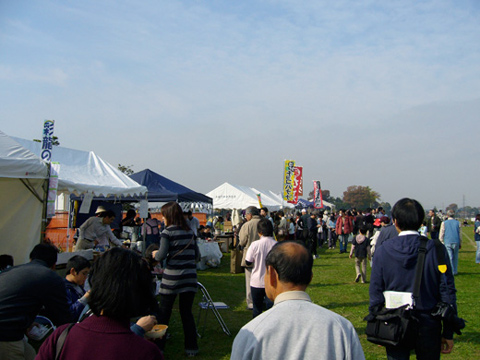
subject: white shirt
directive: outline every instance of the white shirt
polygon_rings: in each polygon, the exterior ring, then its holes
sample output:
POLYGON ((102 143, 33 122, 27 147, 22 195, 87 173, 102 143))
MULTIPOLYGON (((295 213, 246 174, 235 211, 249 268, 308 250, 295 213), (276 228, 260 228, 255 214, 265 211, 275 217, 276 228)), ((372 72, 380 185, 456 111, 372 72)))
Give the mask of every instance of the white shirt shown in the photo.
POLYGON ((97 240, 99 246, 105 246, 109 245, 109 241, 118 246, 122 246, 122 242, 116 238, 114 234, 113 234, 109 225, 103 224, 103 218, 97 217, 91 217, 80 226, 79 230, 80 234, 80 238, 92 241, 93 240, 97 240))
POLYGON ((258 240, 253 242, 248 249, 246 255, 245 260, 253 263, 253 267, 250 282, 250 286, 257 288, 265 288, 264 279, 265 273, 266 271, 265 260, 268 253, 273 247, 277 242, 271 237, 262 237, 258 240))
POLYGON ((199 220, 195 217, 191 217, 193 218, 191 220, 187 218, 187 223, 192 231, 194 232, 195 236, 198 236, 198 229, 200 226, 199 220))

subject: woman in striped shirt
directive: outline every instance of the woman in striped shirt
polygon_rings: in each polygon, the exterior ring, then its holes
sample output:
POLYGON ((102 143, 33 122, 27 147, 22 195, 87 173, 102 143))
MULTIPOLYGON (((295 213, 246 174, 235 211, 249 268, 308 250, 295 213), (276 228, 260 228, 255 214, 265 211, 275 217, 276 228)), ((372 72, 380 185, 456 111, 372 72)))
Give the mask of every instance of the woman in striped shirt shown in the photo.
MULTIPOLYGON (((166 258, 166 267, 163 274, 160 290, 160 311, 159 322, 168 326, 176 296, 179 295, 179 307, 183 325, 185 351, 188 356, 194 356, 198 353, 197 334, 195 323, 192 311, 192 307, 197 287, 196 261, 198 254, 198 249, 194 235, 187 224, 180 206, 175 202, 170 202, 161 207, 161 212, 164 218, 166 229, 161 233, 160 248, 158 251, 154 251, 152 255, 157 261, 161 262, 166 258)), ((160 346, 164 347, 165 343, 165 336, 160 346)))

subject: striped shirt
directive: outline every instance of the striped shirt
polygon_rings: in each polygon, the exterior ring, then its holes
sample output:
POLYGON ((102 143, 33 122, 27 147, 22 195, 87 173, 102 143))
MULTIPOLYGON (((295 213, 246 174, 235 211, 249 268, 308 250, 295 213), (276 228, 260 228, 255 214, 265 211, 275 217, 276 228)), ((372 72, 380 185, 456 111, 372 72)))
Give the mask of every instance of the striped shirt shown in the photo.
POLYGON ((156 261, 162 261, 166 258, 166 266, 162 278, 160 293, 165 295, 182 293, 183 292, 197 292, 196 255, 198 251, 196 242, 193 238, 193 232, 184 230, 178 226, 173 225, 167 227, 161 234, 160 247, 159 251, 156 255, 156 261))

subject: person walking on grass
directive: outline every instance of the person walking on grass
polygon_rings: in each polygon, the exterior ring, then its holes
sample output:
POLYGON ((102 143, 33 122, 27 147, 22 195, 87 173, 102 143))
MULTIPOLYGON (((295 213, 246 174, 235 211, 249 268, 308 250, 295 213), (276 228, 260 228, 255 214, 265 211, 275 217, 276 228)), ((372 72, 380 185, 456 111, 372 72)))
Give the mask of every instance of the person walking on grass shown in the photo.
POLYGON ((452 267, 453 275, 458 275, 458 255, 461 245, 460 224, 458 220, 454 219, 454 214, 455 214, 453 210, 447 210, 447 215, 448 219, 441 223, 439 238, 441 242, 445 244, 452 267))
POLYGON ((356 273, 355 282, 359 282, 360 278, 362 283, 366 283, 366 282, 367 257, 369 261, 371 259, 370 246, 370 239, 366 237, 367 229, 363 225, 359 230, 360 233, 353 239, 349 257, 352 258, 353 254, 355 258, 355 267, 356 273))
MULTIPOLYGON (((395 300, 400 293, 408 298, 412 296, 417 260, 419 255, 420 237, 418 230, 424 220, 425 212, 419 202, 413 199, 403 198, 396 203, 391 211, 395 226, 399 232, 398 236, 384 242, 375 252, 369 288, 370 302, 369 313, 375 314, 386 305, 388 298, 395 300)), ((440 353, 446 354, 452 351, 454 343, 453 338, 454 328, 450 322, 442 321, 442 317, 431 314, 440 302, 446 303, 452 311, 457 312, 455 283, 450 264, 444 269, 438 265, 437 251, 442 251, 445 258, 448 256, 445 247, 440 244, 438 249, 434 241, 430 240, 426 244, 425 260, 420 289, 419 300, 415 306, 416 316, 418 320, 418 327, 415 331, 413 349, 407 345, 391 346, 386 346, 387 359, 392 360, 405 360, 410 358, 411 350, 415 351, 417 360, 440 359, 440 353)))
POLYGON ((262 313, 264 300, 266 303, 266 308, 267 310, 273 306, 273 302, 269 300, 265 293, 265 283, 264 279, 265 275, 265 260, 267 255, 272 248, 277 243, 273 237, 273 226, 267 218, 262 218, 257 225, 257 229, 260 239, 252 243, 247 252, 245 259, 247 266, 253 266, 250 282, 253 305, 253 318, 262 313))
POLYGON ((254 318, 241 329, 234 340, 231 353, 231 360, 238 360, 331 359, 350 359, 361 360, 365 358, 358 336, 352 324, 345 318, 333 312, 313 303, 309 296, 305 291, 312 279, 313 256, 301 242, 285 241, 276 244, 268 254, 266 259, 265 286, 266 294, 270 300, 274 301, 274 307, 254 318))

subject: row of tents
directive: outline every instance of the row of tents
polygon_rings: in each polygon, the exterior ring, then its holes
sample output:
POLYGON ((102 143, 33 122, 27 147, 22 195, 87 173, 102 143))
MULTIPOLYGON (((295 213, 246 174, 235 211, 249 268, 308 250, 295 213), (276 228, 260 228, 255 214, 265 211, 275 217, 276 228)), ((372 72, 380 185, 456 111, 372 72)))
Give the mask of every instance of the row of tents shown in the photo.
MULTIPOLYGON (((148 169, 135 173, 129 177, 92 152, 77 150, 56 146, 52 152, 52 161, 60 164, 58 179, 57 195, 67 196, 71 201, 80 200, 88 193, 96 199, 119 202, 134 202, 146 200, 150 203, 163 203, 176 200, 185 209, 209 213, 216 209, 244 209, 249 206, 259 206, 258 194, 263 205, 274 211, 290 204, 284 203, 280 195, 273 192, 225 183, 205 195, 192 190, 148 169)), ((0 131, 0 192, 2 196, 0 207, 0 254, 4 253, 13 255, 16 263, 23 263, 28 261, 29 250, 39 242, 48 194, 49 166, 39 156, 42 144, 38 142, 8 136, 0 131)))

